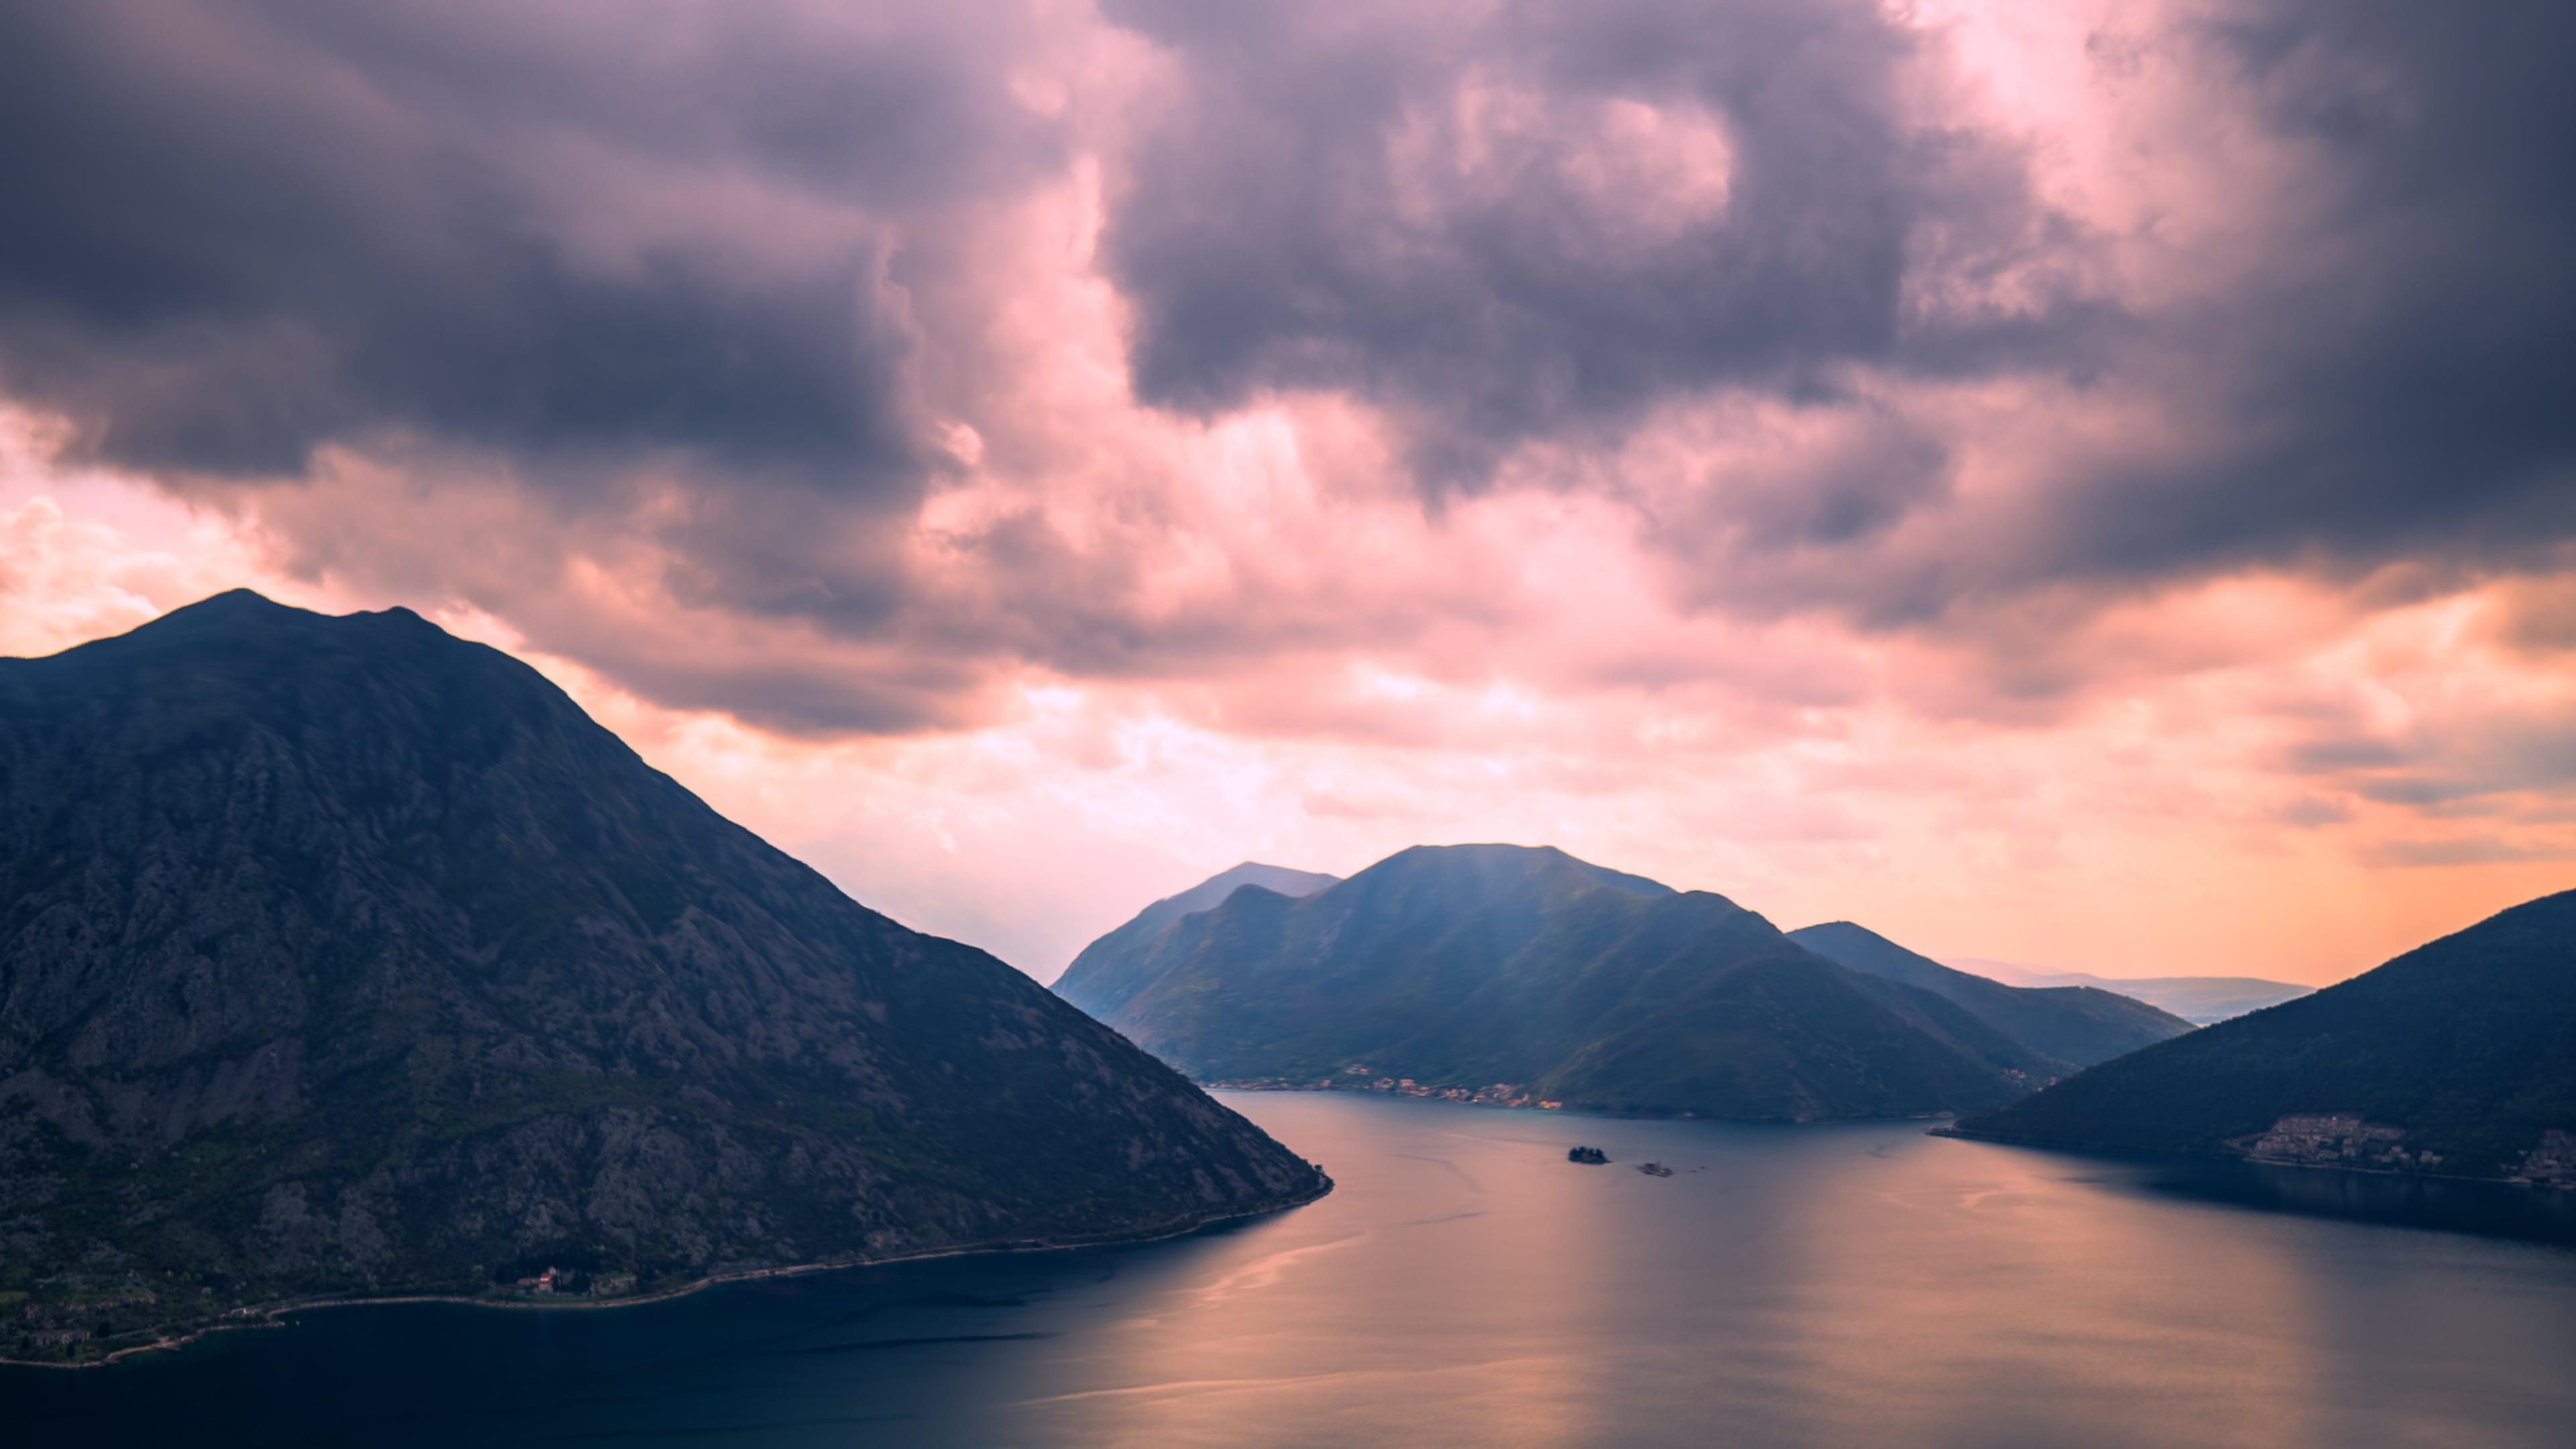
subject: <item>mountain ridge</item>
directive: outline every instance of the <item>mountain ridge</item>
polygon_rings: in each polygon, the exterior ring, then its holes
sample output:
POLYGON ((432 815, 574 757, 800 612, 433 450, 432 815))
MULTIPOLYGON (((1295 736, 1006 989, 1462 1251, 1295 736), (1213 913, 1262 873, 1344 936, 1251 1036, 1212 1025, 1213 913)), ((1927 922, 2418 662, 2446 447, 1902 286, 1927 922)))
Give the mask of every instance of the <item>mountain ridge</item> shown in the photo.
POLYGON ((2249 977, 2168 976, 2132 978, 2108 978, 2084 972, 2050 971, 1982 958, 1959 957, 1943 963, 1953 969, 2016 987, 2039 990, 2063 986, 2089 986, 2142 1001, 2197 1025, 2207 1025, 2310 994, 2317 988, 2301 984, 2249 977))
MULTIPOLYGON (((653 770, 530 667, 402 610, 330 618, 237 591, 48 658, 0 660, 0 1286, 38 1329, 69 1302, 114 1299, 113 1334, 313 1293, 488 1295, 550 1264, 641 1289, 726 1272, 1026 1241, 1140 1236, 1311 1198, 1329 1181, 1223 1106, 999 960, 887 921, 653 770)), ((98 1352, 95 1321, 64 1327, 63 1352, 98 1352)))
POLYGON ((1410 847, 1327 889, 1294 899, 1248 885, 1059 981, 1057 990, 1200 1080, 1310 1086, 1360 1080, 1483 1100, 1553 1101, 1587 1109, 1795 1120, 1932 1114, 2005 1100, 2066 1069, 1934 993, 1843 967, 1808 951, 1735 902, 1591 865, 1550 847, 1410 847))
POLYGON ((1245 861, 1178 893, 1154 901, 1135 916, 1086 946, 1055 980, 1058 985, 1070 978, 1080 984, 1102 961, 1148 941, 1181 917, 1215 907, 1242 885, 1255 885, 1293 898, 1337 884, 1341 877, 1245 861))
POLYGON ((1838 921, 1801 928, 1785 933, 1793 940, 1848 967, 1933 991, 2034 1049, 2074 1067, 2087 1067, 2192 1030, 2191 1023, 2146 1003, 2104 990, 2083 987, 2017 988, 1948 967, 1849 921, 1838 921))
POLYGON ((2576 1183, 2576 1002, 2576 890, 2517 905, 2333 986, 2098 1066, 2035 1096, 1957 1124, 1956 1135, 2036 1146, 2228 1155, 2313 1165, 2576 1183))

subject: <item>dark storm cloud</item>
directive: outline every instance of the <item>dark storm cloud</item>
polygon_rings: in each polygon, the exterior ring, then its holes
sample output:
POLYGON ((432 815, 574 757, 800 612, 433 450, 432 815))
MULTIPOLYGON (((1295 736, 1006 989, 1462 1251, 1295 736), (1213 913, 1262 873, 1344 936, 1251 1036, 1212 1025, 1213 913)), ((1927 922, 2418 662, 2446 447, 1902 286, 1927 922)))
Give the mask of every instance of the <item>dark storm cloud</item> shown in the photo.
POLYGON ((302 574, 479 607, 657 701, 827 732, 954 724, 1018 660, 1081 677, 1201 677, 1293 654, 1407 649, 1447 627, 1485 638, 1528 616, 1509 567, 1447 589, 1301 593, 1300 568, 1196 524, 1199 479, 1157 418, 1073 385, 1120 361, 1149 409, 1214 416, 1277 389, 1344 393, 1399 434, 1431 513, 1501 479, 1612 491, 1681 610, 1931 631, 1997 658, 1990 696, 2081 695, 2102 666, 2049 643, 2106 600, 2244 565, 2352 574, 2400 558, 2457 581, 2576 538, 2576 86, 2576 9, 2230 0, 2103 46, 2098 108, 2128 104, 2108 76, 2165 66, 2211 82, 2212 126, 2297 148, 2296 184, 2233 174, 2226 144, 2191 160, 2240 205, 2263 259, 2240 275, 2123 288, 2122 267, 2181 268, 2154 229, 2108 238, 2052 208, 2014 114, 1961 102, 1943 40, 1872 0, 1618 0, 1549 6, 1109 0, 1110 38, 1082 11, 903 3, 87 0, 0 8, 0 395, 71 419, 79 453, 236 503, 302 574), (1108 188, 1096 259, 1131 330, 1124 359, 1093 355, 1086 242, 1026 241, 1090 205, 1073 159, 1097 149, 1108 188), (2111 445, 2006 459, 2056 404, 2101 401, 2111 445), (933 476, 973 456, 995 496, 920 527, 933 476))
POLYGON ((2422 807, 2456 807, 2464 813, 2480 813, 2469 803, 2526 792, 2555 790, 2576 779, 2576 741, 2563 714, 2541 709, 2492 708, 2473 720, 2418 726, 2397 737, 2379 734, 2329 733, 2293 746, 2283 760, 2286 770, 2338 783, 2364 799, 2422 807))
POLYGON ((1514 442, 1568 432, 1613 431, 1671 395, 1730 385, 1822 400, 1839 394, 1851 362, 1943 374, 2012 365, 2073 369, 2091 364, 2118 318, 2045 274, 2024 273, 2035 295, 2008 309, 1982 296, 1998 274, 2044 262, 2062 224, 2033 202, 2012 149, 1964 131, 1930 129, 1905 117, 1897 95, 1918 39, 1860 0, 1618 0, 1586 6, 1506 5, 1472 24, 1385 7, 1282 3, 1213 7, 1132 0, 1112 10, 1181 56, 1180 102, 1135 157, 1107 248, 1142 323, 1133 366, 1140 393, 1182 409, 1223 409, 1266 387, 1351 387, 1405 412, 1436 482, 1468 480, 1514 442), (1611 177, 1617 194, 1599 195, 1601 163, 1673 143, 1656 132, 1586 137, 1586 116, 1622 102, 1711 118, 1727 149, 1723 200, 1680 226, 1638 228, 1637 217, 1677 203, 1649 174, 1611 177))
MULTIPOLYGON (((1960 593, 2096 578, 2118 585, 2246 563, 2305 559, 2342 568, 2422 553, 2508 564, 2576 531, 2576 93, 2576 7, 2530 2, 2457 9, 2339 0, 2240 0, 2148 37, 2170 62, 2237 87, 2256 126, 2303 147, 2319 207, 2245 188, 2244 214, 2268 218, 2267 261, 2225 296, 2140 315, 2080 282, 2100 240, 2032 198, 2015 145, 1970 129, 1910 122, 1898 100, 1922 45, 1880 6, 1825 0, 1503 6, 1469 25, 1384 7, 1128 3, 1113 11, 1179 56, 1179 101, 1135 155, 1108 252, 1140 314, 1134 376, 1145 397, 1176 409, 1217 410, 1268 388, 1352 388, 1399 411, 1433 485, 1475 480, 1517 442, 1611 436, 1658 401, 1733 389, 1832 406, 1852 365, 1889 379, 2030 378, 2163 398, 2177 423, 2211 433, 2189 467, 2113 461, 2058 481, 2006 554, 1888 566, 1864 586, 1779 584, 1780 603, 1837 603, 1882 624, 1935 617, 1960 593), (1641 244, 1619 236, 1549 161, 1581 146, 1565 106, 1613 97, 1706 107, 1734 146, 1732 188, 1720 217, 1641 244), (1464 91, 1523 86, 1552 108, 1493 189, 1404 164, 1406 138, 1451 123, 1464 91)), ((1911 468, 1855 472, 1828 487, 1849 517, 1879 523, 1943 495, 1911 468)), ((1684 553, 1764 554, 1775 532, 1763 518, 1686 520, 1670 543, 1684 553)), ((2135 67, 2105 36, 2106 68, 2135 67)))
MULTIPOLYGON (((1050 140, 1004 99, 962 28, 880 22, 855 37, 825 9, 765 13, 761 26, 725 25, 721 6, 102 3, 0 8, 0 361, 10 392, 70 415, 109 461, 188 473, 294 474, 317 444, 391 430, 525 459, 671 452, 724 467, 735 477, 866 493, 907 492, 915 481, 901 375, 910 340, 877 219, 1021 176, 1050 160, 1050 140)), ((540 475, 572 485, 599 477, 576 466, 540 475)))
POLYGON ((2063 499, 2055 569, 2139 574, 2278 558, 2307 549, 2367 566, 2394 557, 2451 555, 2511 566, 2576 533, 2576 173, 2576 7, 2551 3, 2487 4, 2464 10, 2350 0, 2249 0, 2185 42, 2197 61, 2239 78, 2274 132, 2310 147, 2311 180, 2328 199, 2298 227, 2278 233, 2259 285, 2207 311, 2165 319, 2159 346, 2201 382, 2224 390, 2215 412, 2232 431, 2224 451, 2198 469, 2118 471, 2063 499))

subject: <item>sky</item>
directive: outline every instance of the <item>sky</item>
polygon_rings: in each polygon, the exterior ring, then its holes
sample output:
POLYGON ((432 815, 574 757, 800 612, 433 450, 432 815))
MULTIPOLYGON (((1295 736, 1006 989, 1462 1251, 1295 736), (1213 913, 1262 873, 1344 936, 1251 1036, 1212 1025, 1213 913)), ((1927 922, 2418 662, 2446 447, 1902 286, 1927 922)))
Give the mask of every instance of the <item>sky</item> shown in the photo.
POLYGON ((402 605, 530 659, 661 769, 899 921, 983 946, 1042 979, 1143 904, 1244 859, 1346 874, 1413 843, 1516 840, 1731 897, 1785 926, 1854 918, 1918 950, 2120 975, 2243 974, 2323 984, 2576 878, 2576 10, 2560 3, 1709 0, 1106 0, 560 0, 93 0, 0 11, 0 651, 44 654, 237 585, 331 612, 402 605))

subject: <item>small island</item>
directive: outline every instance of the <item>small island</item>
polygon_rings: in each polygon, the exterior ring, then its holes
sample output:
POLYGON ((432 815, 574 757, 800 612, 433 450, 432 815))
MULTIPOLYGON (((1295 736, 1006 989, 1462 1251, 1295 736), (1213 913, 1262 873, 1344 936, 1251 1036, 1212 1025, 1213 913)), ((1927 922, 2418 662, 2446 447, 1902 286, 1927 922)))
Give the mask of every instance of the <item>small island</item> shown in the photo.
POLYGON ((1570 1149, 1566 1157, 1569 1162, 1588 1165, 1605 1165, 1610 1161, 1603 1150, 1596 1147, 1579 1145, 1570 1149))

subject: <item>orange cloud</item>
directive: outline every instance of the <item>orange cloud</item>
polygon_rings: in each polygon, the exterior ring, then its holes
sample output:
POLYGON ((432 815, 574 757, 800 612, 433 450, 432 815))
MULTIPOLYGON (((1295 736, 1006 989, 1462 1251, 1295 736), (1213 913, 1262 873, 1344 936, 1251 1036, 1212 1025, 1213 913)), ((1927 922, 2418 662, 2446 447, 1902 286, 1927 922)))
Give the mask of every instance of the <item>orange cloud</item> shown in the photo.
POLYGON ((689 5, 629 57, 654 94, 725 101, 649 108, 581 42, 610 13, 411 10, 300 42, 332 60, 262 86, 263 49, 221 14, 190 11, 204 46, 153 45, 67 12, 0 35, 87 78, 54 135, 183 137, 243 205, 206 212, 189 170, 136 169, 114 216, 30 205, 55 247, 1 253, 0 649, 50 651, 239 582, 318 608, 408 606, 536 660, 654 761, 880 907, 1047 973, 1141 902, 1246 856, 1344 872, 1413 842, 1517 838, 1733 896, 1787 924, 1852 915, 1921 949, 2139 974, 2210 970, 2324 981, 2564 879, 2576 852, 2576 638, 2563 381, 2567 207, 2527 149, 2455 130, 2462 86, 2542 105, 2558 78, 2385 17, 2282 3, 2268 49, 2209 6, 1727 2, 1693 8, 996 6, 971 12, 689 5), (2385 134, 2323 123, 2359 86, 2422 123, 2385 134), (523 62, 497 90, 475 55, 523 62))

